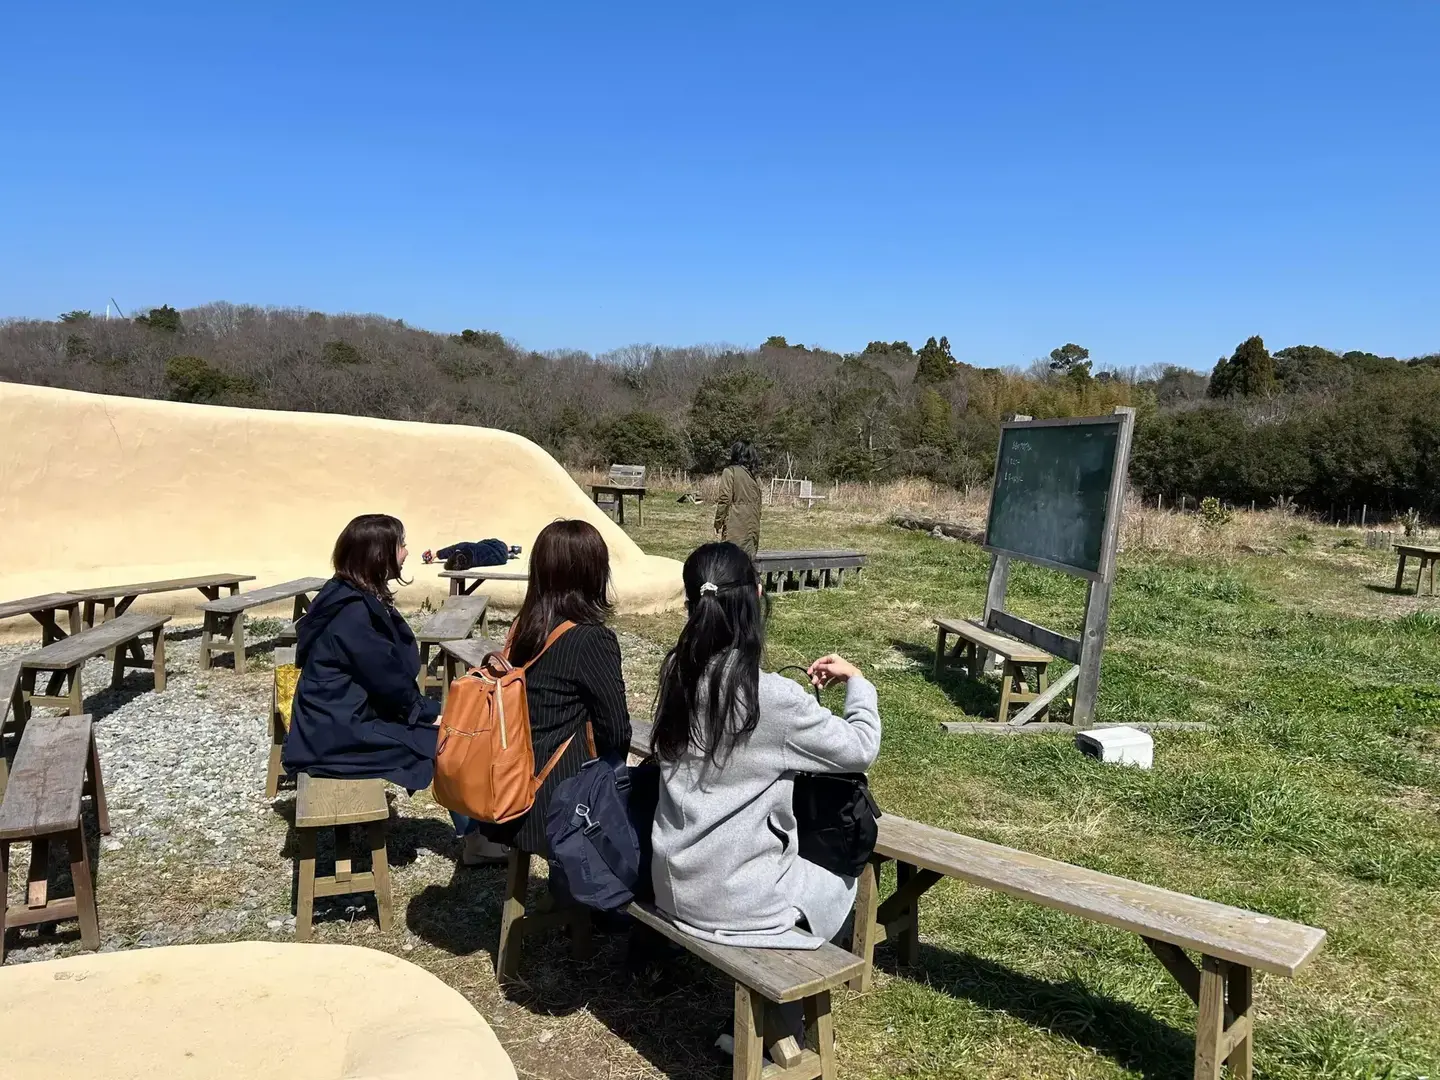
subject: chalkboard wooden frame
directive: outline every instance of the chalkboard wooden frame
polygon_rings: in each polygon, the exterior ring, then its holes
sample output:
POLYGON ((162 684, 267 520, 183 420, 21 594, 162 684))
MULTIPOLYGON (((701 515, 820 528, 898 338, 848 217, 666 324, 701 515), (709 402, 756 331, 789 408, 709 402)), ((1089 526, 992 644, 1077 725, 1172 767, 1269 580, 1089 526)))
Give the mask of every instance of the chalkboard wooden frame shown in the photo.
POLYGON ((990 515, 993 511, 995 497, 1001 481, 1003 448, 1006 434, 1012 430, 1025 429, 1086 426, 1104 426, 1117 428, 1111 478, 1111 494, 1117 485, 1116 476, 1121 478, 1121 498, 1123 506, 1124 470, 1128 468, 1129 446, 1129 430, 1133 425, 1133 414, 1118 413, 1110 415, 1039 420, 1014 420, 1003 423, 997 445, 996 464, 987 519, 986 536, 981 546, 992 554, 1001 554, 1093 581, 1105 580, 1107 567, 1112 571, 1118 535, 1115 501, 1107 497, 1106 514, 1097 570, 1093 571, 989 543, 990 515))
MULTIPOLYGON (((1037 421, 1018 416, 1002 426, 1001 441, 997 445, 996 476, 992 484, 992 503, 999 480, 1004 433, 1008 429, 1118 423, 1112 479, 1108 494, 1098 573, 988 545, 989 513, 985 549, 991 553, 991 565, 982 624, 1074 662, 1078 671, 1053 681, 1050 688, 1007 723, 995 726, 997 730, 1021 731, 1046 708, 1073 678, 1075 688, 1071 722, 1077 730, 1091 727, 1098 688, 1125 496, 1135 417, 1133 408, 1118 405, 1112 415, 1037 421), (1006 611, 1005 604, 1011 557, 1089 580, 1081 638, 1070 638, 1006 611)), ((978 666, 982 671, 989 667, 989 654, 980 655, 978 666)), ((1037 725, 1029 730, 1049 729, 1046 725, 1037 725)))

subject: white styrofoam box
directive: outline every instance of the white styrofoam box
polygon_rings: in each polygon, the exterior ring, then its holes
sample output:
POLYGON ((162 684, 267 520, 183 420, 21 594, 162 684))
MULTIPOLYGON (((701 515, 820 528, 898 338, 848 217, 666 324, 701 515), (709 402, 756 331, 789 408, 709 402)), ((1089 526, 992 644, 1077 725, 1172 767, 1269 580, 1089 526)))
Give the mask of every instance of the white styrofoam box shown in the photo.
POLYGON ((1108 763, 1133 764, 1146 769, 1151 768, 1153 761, 1153 741, 1149 733, 1130 727, 1120 726, 1108 728, 1096 728, 1076 733, 1076 745, 1082 752, 1108 763))

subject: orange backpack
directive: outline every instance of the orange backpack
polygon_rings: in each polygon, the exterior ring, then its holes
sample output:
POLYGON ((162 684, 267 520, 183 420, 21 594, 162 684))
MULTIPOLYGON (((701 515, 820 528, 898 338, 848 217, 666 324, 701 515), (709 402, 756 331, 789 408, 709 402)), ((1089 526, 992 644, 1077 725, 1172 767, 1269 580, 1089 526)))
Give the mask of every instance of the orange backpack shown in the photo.
POLYGON ((524 666, 514 667, 508 662, 509 643, 503 653, 489 653, 480 665, 452 682, 442 719, 436 754, 432 795, 441 806, 479 821, 499 823, 519 818, 532 808, 537 791, 573 740, 573 735, 554 752, 541 771, 536 775, 526 688, 526 672, 574 623, 566 620, 553 630, 538 653, 524 666))

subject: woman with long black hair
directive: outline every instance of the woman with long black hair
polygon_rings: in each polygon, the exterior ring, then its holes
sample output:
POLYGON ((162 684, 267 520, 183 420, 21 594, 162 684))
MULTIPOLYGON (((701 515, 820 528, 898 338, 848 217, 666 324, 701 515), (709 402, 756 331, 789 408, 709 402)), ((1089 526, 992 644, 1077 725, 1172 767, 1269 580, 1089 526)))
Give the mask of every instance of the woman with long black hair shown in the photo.
POLYGON ((655 901, 686 933, 717 942, 755 947, 815 948, 835 935, 854 904, 856 883, 799 857, 793 802, 793 774, 863 772, 873 764, 880 746, 881 726, 875 689, 851 663, 836 655, 823 656, 807 669, 814 685, 847 684, 843 718, 825 709, 797 681, 761 670, 765 617, 760 586, 751 558, 734 543, 703 544, 684 562, 683 575, 689 619, 663 665, 651 745, 661 767, 661 790, 653 831, 655 901))
POLYGON ((618 640, 605 623, 611 610, 609 551, 597 528, 582 520, 553 521, 540 532, 532 548, 527 593, 507 640, 507 657, 512 666, 522 666, 538 656, 526 674, 527 699, 535 761, 543 764, 571 735, 575 737, 539 790, 532 809, 518 820, 502 824, 455 822, 466 835, 464 856, 466 863, 497 861, 507 855, 506 845, 515 844, 525 851, 548 855, 544 821, 551 794, 561 781, 576 774, 591 756, 584 730, 588 723, 593 734, 595 754, 623 762, 632 736, 618 640), (566 622, 575 624, 545 649, 545 643, 556 629, 566 622))

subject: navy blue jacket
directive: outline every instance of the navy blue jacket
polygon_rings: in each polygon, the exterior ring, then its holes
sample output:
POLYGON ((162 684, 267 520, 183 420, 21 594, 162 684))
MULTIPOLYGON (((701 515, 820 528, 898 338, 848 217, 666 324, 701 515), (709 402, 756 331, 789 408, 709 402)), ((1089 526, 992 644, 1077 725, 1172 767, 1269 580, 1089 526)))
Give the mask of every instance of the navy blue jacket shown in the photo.
POLYGON ((441 704, 420 694, 416 680, 421 665, 414 635, 401 615, 373 596, 335 577, 319 591, 307 613, 297 622, 297 663, 301 672, 293 703, 291 726, 284 745, 283 762, 287 772, 327 778, 382 778, 412 791, 427 787, 432 779, 438 729, 433 726, 441 704))

